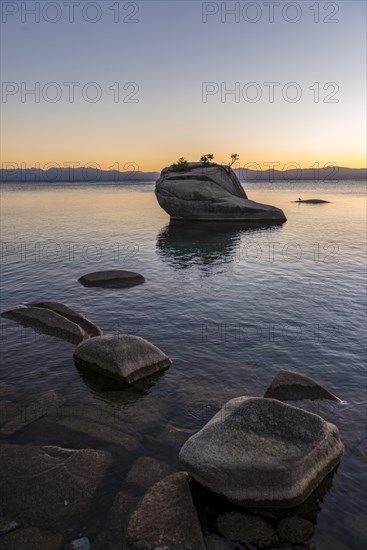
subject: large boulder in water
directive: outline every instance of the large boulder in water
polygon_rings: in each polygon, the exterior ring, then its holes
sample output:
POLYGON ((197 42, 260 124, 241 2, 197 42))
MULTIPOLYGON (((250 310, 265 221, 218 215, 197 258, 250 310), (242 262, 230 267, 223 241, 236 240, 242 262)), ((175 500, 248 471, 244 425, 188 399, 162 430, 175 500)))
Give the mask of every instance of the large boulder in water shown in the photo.
POLYGON ((89 369, 97 373, 124 383, 129 384, 147 376, 151 375, 170 366, 171 362, 170 358, 154 345, 140 337, 126 334, 122 334, 117 336, 104 336, 92 338, 85 342, 82 342, 76 349, 74 353, 74 361, 78 367, 89 369))
POLYGON ((292 506, 304 501, 327 475, 339 462, 343 452, 343 447, 337 427, 316 415, 273 399, 246 397, 240 397, 231 400, 197 433, 186 442, 180 451, 180 459, 188 472, 196 481, 212 492, 223 496, 236 505, 261 507, 292 506))
POLYGON ((221 166, 213 164, 206 166, 201 163, 189 163, 186 171, 177 171, 171 166, 163 169, 159 178, 156 183, 156 195, 159 205, 174 219, 180 219, 206 221, 210 220, 219 221, 230 221, 280 223, 286 222, 286 217, 281 209, 249 200, 236 175, 233 171, 221 166))

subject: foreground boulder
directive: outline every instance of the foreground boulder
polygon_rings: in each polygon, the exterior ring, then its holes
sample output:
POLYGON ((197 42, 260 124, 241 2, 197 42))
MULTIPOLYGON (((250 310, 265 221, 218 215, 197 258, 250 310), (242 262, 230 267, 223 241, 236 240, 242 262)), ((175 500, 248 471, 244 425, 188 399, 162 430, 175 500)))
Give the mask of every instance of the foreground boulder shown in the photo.
POLYGON ((188 163, 188 170, 182 171, 176 171, 171 166, 163 169, 159 178, 156 183, 156 196, 159 204, 174 220, 179 219, 207 221, 209 220, 222 221, 262 222, 279 223, 286 222, 286 217, 281 209, 249 200, 235 173, 222 166, 213 164, 206 166, 201 163, 188 163))
POLYGON ((0 446, 0 485, 1 489, 0 510, 0 515, 8 515, 15 521, 25 525, 33 525, 50 532, 61 532, 66 533, 82 527, 84 519, 89 510, 96 490, 111 462, 110 454, 99 450, 85 449, 77 450, 50 446, 18 445, 5 444, 0 446))
POLYGON ((85 368, 127 384, 129 384, 147 376, 151 375, 170 366, 171 362, 170 358, 154 345, 140 337, 126 334, 115 336, 104 336, 93 338, 80 344, 76 349, 74 353, 74 360, 77 367, 85 368))
POLYGON ((127 532, 127 550, 175 550, 179 549, 186 550, 205 550, 204 540, 188 482, 188 476, 184 471, 170 475, 154 485, 144 496, 135 512, 131 516, 127 532))
POLYGON ((59 302, 46 301, 30 304, 30 306, 41 308, 45 308, 49 310, 53 311, 61 315, 67 319, 78 325, 91 337, 103 335, 101 329, 85 317, 85 316, 69 307, 59 302))
POLYGON ((264 397, 269 398, 277 399, 281 401, 292 401, 308 399, 314 400, 325 399, 341 402, 339 398, 321 386, 314 380, 304 375, 291 371, 281 370, 275 377, 265 393, 264 397))
POLYGON ((128 287, 138 285, 146 282, 143 276, 135 272, 119 270, 109 270, 107 271, 100 271, 87 274, 79 278, 78 280, 83 286, 90 287, 120 288, 128 287))
POLYGON ((269 507, 282 507, 293 506, 305 500, 324 478, 339 462, 343 452, 343 447, 337 427, 316 415, 272 399, 240 397, 231 400, 196 434, 185 443, 180 452, 180 460, 194 479, 210 491, 225 497, 233 503, 242 506, 269 507))
POLYGON ((40 332, 59 338, 66 340, 74 344, 77 344, 84 340, 89 338, 87 332, 77 324, 56 312, 46 308, 33 306, 27 307, 20 306, 14 309, 1 313, 3 317, 13 320, 19 323, 23 326, 33 328, 40 332))

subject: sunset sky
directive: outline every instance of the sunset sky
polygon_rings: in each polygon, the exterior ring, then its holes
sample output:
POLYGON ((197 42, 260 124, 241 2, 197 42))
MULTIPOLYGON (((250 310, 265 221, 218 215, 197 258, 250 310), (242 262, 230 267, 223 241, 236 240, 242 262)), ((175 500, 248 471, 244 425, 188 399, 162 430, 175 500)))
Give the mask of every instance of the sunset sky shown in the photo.
POLYGON ((279 170, 289 163, 297 163, 303 167, 335 163, 341 166, 362 167, 366 165, 366 39, 365 35, 366 5, 365 1, 313 2, 256 2, 234 2, 166 1, 120 2, 112 0, 80 2, 59 2, 59 10, 50 2, 2 2, 2 102, 1 162, 28 166, 70 163, 81 166, 95 161, 103 168, 122 168, 127 163, 135 162, 141 170, 160 170, 181 156, 197 161, 202 153, 212 152, 218 162, 226 161, 232 151, 240 154, 240 166, 255 162, 265 169, 266 163, 279 162, 279 170), (27 10, 37 9, 40 4, 39 23, 27 10), (224 8, 238 10, 235 14, 226 13, 224 8), (37 96, 24 93, 33 88, 37 96), (70 99, 74 88, 74 103, 70 99), (94 102, 97 92, 101 98, 94 102))

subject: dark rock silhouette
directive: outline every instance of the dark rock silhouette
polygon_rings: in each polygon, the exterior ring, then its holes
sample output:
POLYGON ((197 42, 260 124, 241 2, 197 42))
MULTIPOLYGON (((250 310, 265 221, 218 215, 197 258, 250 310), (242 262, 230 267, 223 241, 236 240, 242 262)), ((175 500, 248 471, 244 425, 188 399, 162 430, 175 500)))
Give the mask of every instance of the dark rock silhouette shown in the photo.
POLYGON ((206 166, 201 163, 188 163, 189 170, 177 171, 171 166, 163 169, 160 177, 157 181, 155 191, 158 202, 163 209, 175 220, 220 221, 263 222, 283 223, 287 220, 281 209, 249 200, 235 173, 230 169, 215 164, 206 166))

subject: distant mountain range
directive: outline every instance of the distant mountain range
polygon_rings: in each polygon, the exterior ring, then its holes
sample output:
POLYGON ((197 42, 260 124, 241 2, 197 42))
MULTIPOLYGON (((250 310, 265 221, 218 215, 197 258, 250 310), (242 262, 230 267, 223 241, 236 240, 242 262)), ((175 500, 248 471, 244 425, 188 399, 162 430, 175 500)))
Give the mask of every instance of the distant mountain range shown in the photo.
POLYGON ((147 181, 155 181, 159 176, 160 172, 126 171, 122 172, 114 170, 100 170, 88 167, 86 168, 52 168, 45 171, 37 168, 23 169, 0 169, 0 181, 5 182, 29 182, 52 183, 64 183, 68 182, 83 183, 108 182, 147 181))
MULTIPOLYGON (((46 171, 39 169, 0 169, 0 182, 23 182, 60 183, 72 182, 79 183, 112 182, 121 183, 130 181, 151 182, 156 181, 161 173, 157 172, 129 171, 121 172, 114 170, 104 171, 89 167, 87 168, 52 168, 46 171)), ((363 180, 367 180, 367 169, 363 168, 359 169, 353 168, 329 166, 331 167, 316 169, 312 168, 304 169, 294 169, 286 171, 280 171, 273 169, 269 170, 259 171, 244 168, 234 169, 240 180, 255 181, 274 181, 278 180, 301 181, 305 180, 320 181, 363 180)))
POLYGON ((362 168, 360 169, 334 166, 328 167, 322 168, 293 169, 285 171, 280 171, 273 169, 263 171, 259 171, 242 168, 236 169, 235 171, 240 180, 257 181, 274 181, 278 180, 301 181, 305 180, 320 181, 360 180, 367 180, 367 168, 362 168))

